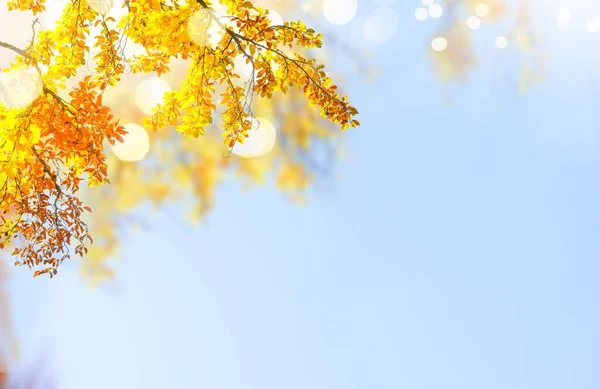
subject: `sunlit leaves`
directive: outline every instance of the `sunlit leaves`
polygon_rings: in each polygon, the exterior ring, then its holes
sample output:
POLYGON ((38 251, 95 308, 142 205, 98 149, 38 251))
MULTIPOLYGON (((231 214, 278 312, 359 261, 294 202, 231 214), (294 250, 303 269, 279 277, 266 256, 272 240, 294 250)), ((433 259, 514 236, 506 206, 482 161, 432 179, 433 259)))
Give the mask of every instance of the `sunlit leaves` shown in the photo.
MULTIPOLYGON (((73 253, 85 255, 92 240, 82 216, 91 210, 82 203, 78 194, 81 183, 96 187, 110 182, 104 146, 107 142, 121 161, 138 161, 149 152, 150 138, 145 129, 131 125, 121 126, 103 101, 104 91, 120 83, 127 67, 134 73, 169 74, 175 60, 187 60, 189 66, 178 88, 164 87, 153 96, 156 88, 138 91, 137 103, 147 116, 141 123, 156 136, 157 145, 168 138, 160 134, 173 128, 186 148, 212 125, 221 131, 221 139, 211 135, 210 142, 221 145, 198 155, 193 165, 185 168, 192 177, 204 176, 202 180, 190 180, 189 187, 205 202, 198 204, 197 212, 202 213, 210 206, 214 184, 219 177, 218 170, 239 154, 248 157, 261 156, 275 148, 275 130, 264 121, 266 138, 261 141, 255 125, 255 97, 272 98, 291 94, 302 97, 322 117, 344 129, 359 125, 355 118, 358 112, 339 91, 323 66, 308 55, 308 50, 322 47, 323 37, 300 21, 283 21, 277 13, 256 6, 250 1, 222 0, 219 5, 203 0, 163 3, 153 0, 136 0, 123 2, 124 16, 113 16, 110 0, 73 0, 67 4, 53 29, 37 31, 31 46, 25 49, 1 45, 19 54, 10 71, 29 66, 30 80, 37 78, 32 93, 26 96, 27 87, 12 81, 2 83, 19 92, 21 97, 8 99, 4 92, 0 113, 3 119, 0 152, 4 158, 0 163, 0 211, 14 213, 2 223, 0 246, 8 245, 16 236, 22 244, 14 250, 20 264, 36 268, 34 275, 55 275, 58 266, 73 253), (93 51, 93 74, 80 79, 82 67, 93 51), (126 61, 126 45, 132 43, 144 48, 126 61), (79 79, 76 88, 68 88, 74 79, 79 79), (228 160, 222 149, 234 153, 228 160), (256 140, 261 146, 248 151, 256 140)), ((282 164, 278 182, 282 188, 305 188, 310 179, 300 162, 287 161, 282 164)), ((143 186, 154 201, 162 201, 169 195, 169 189, 157 182, 143 186)), ((9 3, 9 9, 31 10, 35 13, 44 11, 43 1, 30 0, 9 3)), ((260 177, 259 161, 240 160, 236 163, 239 170, 260 177)), ((295 139, 283 133, 282 139, 301 148, 307 145, 301 134, 295 139)))

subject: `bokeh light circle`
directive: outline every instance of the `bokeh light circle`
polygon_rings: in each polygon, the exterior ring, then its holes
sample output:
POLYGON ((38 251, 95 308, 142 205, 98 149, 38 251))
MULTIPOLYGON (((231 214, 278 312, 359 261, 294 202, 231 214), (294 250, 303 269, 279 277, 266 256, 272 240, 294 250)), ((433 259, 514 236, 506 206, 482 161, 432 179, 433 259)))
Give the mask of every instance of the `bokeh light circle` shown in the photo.
POLYGON ((233 60, 234 69, 234 73, 238 74, 243 78, 247 78, 251 76, 253 71, 252 63, 246 63, 246 57, 242 54, 238 54, 233 60))
POLYGON ((508 45, 508 39, 504 36, 498 36, 495 41, 496 46, 500 49, 503 49, 507 47, 508 45))
POLYGON ((39 97, 43 90, 43 85, 41 77, 36 68, 31 66, 22 65, 16 68, 0 73, 0 103, 6 107, 11 109, 15 108, 17 109, 26 107, 39 97))
POLYGON ((114 4, 112 0, 87 0, 87 2, 90 8, 99 13, 103 15, 107 13, 112 9, 114 4))
POLYGON ((476 15, 482 18, 489 16, 490 8, 489 4, 485 3, 480 3, 476 6, 475 11, 476 15))
POLYGON ((479 17, 475 16, 472 16, 467 19, 467 26, 472 30, 476 30, 480 28, 481 24, 481 20, 479 17))
POLYGON ((441 5, 437 4, 434 4, 429 7, 429 13, 430 17, 435 18, 440 18, 443 14, 443 10, 441 5))
POLYGON ((322 8, 324 16, 329 23, 336 25, 343 25, 348 23, 354 19, 357 13, 358 7, 357 0, 324 0, 322 8))
POLYGON ((566 31, 570 28, 569 27, 572 17, 572 13, 570 8, 565 6, 566 7, 559 7, 556 13, 557 27, 560 31, 566 31))
POLYGON ((442 37, 437 37, 432 40, 431 44, 431 48, 435 51, 439 52, 444 50, 448 47, 448 42, 446 38, 442 37))
POLYGON ((251 119, 252 123, 251 130, 248 131, 249 137, 244 139, 244 143, 236 143, 232 150, 232 154, 245 158, 256 158, 267 154, 273 149, 276 139, 276 131, 271 121, 263 117, 258 117, 255 119, 251 119))
POLYGON ((214 24, 212 20, 209 12, 203 9, 200 9, 191 16, 188 21, 187 28, 188 35, 192 41, 201 47, 206 46, 209 41, 208 37, 214 31, 210 29, 214 24))
POLYGON ((363 34, 366 39, 377 44, 382 44, 391 40, 398 30, 399 20, 399 16, 396 11, 388 7, 382 7, 373 11, 368 18, 364 26, 363 34))
POLYGON ((116 142, 111 147, 117 158, 123 161, 130 161, 130 162, 142 160, 148 152, 150 147, 148 132, 142 127, 135 123, 128 123, 123 126, 129 134, 123 135, 123 142, 116 142))
POLYGON ((135 100, 136 104, 144 113, 148 115, 152 114, 152 108, 163 102, 163 97, 165 92, 169 92, 172 90, 169 84, 165 80, 158 77, 152 77, 143 81, 137 86, 136 91, 135 100))
POLYGON ((212 1, 211 7, 214 12, 220 17, 228 15, 229 12, 227 6, 223 4, 218 1, 212 1))
POLYGON ((420 21, 423 21, 427 19, 428 17, 428 11, 424 8, 420 7, 422 8, 417 8, 415 11, 415 18, 420 21))
POLYGON ((572 17, 572 13, 569 7, 559 7, 556 13, 558 23, 568 23, 571 21, 572 17))
POLYGON ((284 25, 283 24, 284 22, 282 16, 277 12, 271 9, 269 9, 269 14, 268 16, 271 21, 271 25, 274 26, 284 25))
MULTIPOLYGON (((246 57, 240 54, 233 58, 233 73, 234 73, 240 76, 240 78, 232 78, 231 81, 234 86, 239 86, 245 89, 249 87, 248 83, 253 75, 252 71, 253 71, 252 63, 246 63, 246 57)), ((256 77, 256 72, 253 76, 256 77)))
POLYGON ((600 32, 600 17, 596 17, 596 18, 589 20, 586 23, 586 29, 590 32, 600 32))

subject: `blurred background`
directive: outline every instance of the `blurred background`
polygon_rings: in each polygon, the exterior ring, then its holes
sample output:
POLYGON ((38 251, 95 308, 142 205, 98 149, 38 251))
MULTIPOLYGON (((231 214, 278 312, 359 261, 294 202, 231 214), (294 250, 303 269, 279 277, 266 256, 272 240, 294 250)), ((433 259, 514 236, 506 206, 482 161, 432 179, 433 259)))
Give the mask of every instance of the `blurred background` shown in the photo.
MULTIPOLYGON (((97 242, 88 258, 64 263, 57 277, 32 279, 28 269, 14 268, 8 255, 3 259, 0 343, 17 388, 35 378, 38 388, 91 389, 149 388, 275 389, 390 388, 423 389, 583 389, 600 387, 600 316, 597 307, 600 243, 599 166, 600 104, 600 4, 590 0, 352 0, 276 1, 259 1, 286 20, 301 19, 324 35, 324 48, 316 53, 359 111, 360 127, 343 132, 321 120, 301 95, 275 99, 255 108, 273 130, 260 143, 226 158, 216 135, 183 141, 172 130, 146 135, 123 154, 107 146, 113 184, 83 194, 95 210, 89 224, 97 242)), ((150 103, 135 97, 141 82, 165 89, 177 86, 177 73, 157 81, 150 75, 129 77, 106 101, 128 123, 140 124, 150 103)), ((4 28, 0 38, 25 46, 31 30, 31 14, 19 19, 2 8, 2 22, 23 27, 21 36, 4 28)), ((59 16, 62 2, 49 0, 48 24, 59 16)))

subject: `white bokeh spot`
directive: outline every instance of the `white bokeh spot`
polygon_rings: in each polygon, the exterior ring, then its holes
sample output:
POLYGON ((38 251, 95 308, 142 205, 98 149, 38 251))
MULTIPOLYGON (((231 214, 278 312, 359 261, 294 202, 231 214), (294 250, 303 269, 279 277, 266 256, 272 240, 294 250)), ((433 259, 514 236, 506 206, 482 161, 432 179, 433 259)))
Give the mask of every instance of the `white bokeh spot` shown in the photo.
POLYGON ((479 3, 476 7, 475 11, 476 15, 482 18, 484 18, 488 16, 490 11, 490 6, 486 3, 479 3))
POLYGON ((324 16, 329 23, 336 25, 343 25, 348 23, 352 21, 355 17, 357 13, 358 7, 357 0, 324 0, 322 8, 324 16))
POLYGON ((248 131, 249 137, 244 139, 243 143, 237 142, 232 149, 232 154, 245 158, 254 158, 262 156, 270 152, 274 147, 276 139, 276 131, 270 120, 262 117, 258 117, 255 119, 251 119, 252 124, 251 129, 248 131))
POLYGON ((415 18, 420 21, 423 21, 427 19, 428 17, 428 12, 426 8, 420 7, 415 10, 415 18))
POLYGON ((570 8, 568 7, 559 7, 556 13, 557 27, 560 31, 566 31, 570 28, 569 27, 572 17, 572 13, 570 8))
POLYGON ((372 12, 364 25, 363 34, 366 39, 377 44, 383 44, 391 40, 397 32, 399 23, 399 16, 393 9, 386 7, 381 7, 372 12))
POLYGON ((443 9, 441 5, 437 4, 434 4, 429 7, 429 16, 433 18, 440 18, 443 14, 443 9))
POLYGON ((252 76, 253 67, 251 62, 246 64, 246 57, 242 54, 238 54, 233 60, 234 68, 234 72, 239 75, 240 75, 243 80, 247 80, 248 78, 252 76))
POLYGON ((495 41, 497 48, 502 49, 506 48, 508 45, 508 41, 507 37, 503 36, 498 36, 495 41))
POLYGON ((591 19, 586 22, 586 29, 590 32, 600 32, 600 17, 596 17, 596 18, 591 19))
POLYGON ((33 102, 42 93, 43 87, 42 78, 35 67, 23 65, 5 72, 0 73, 0 103, 8 108, 24 108, 33 102))
POLYGON ((472 30, 476 30, 480 28, 481 24, 481 20, 479 17, 475 16, 472 16, 467 19, 467 24, 468 28, 472 30))
POLYGON ((136 91, 135 100, 136 104, 144 113, 148 115, 152 114, 152 108, 163 102, 164 93, 172 90, 170 86, 165 80, 158 77, 152 77, 143 81, 137 86, 136 91))
POLYGON ((277 12, 271 9, 269 9, 269 14, 268 16, 271 21, 271 25, 274 26, 284 25, 283 24, 284 22, 282 16, 277 12))
POLYGON ((228 15, 228 7, 223 4, 222 4, 218 1, 213 1, 211 7, 213 10, 219 17, 226 16, 228 15))
POLYGON ((201 47, 208 45, 215 47, 219 42, 221 40, 223 31, 212 19, 208 11, 201 9, 192 15, 188 21, 187 31, 189 36, 192 41, 201 47))
POLYGON ((431 45, 431 46, 433 50, 438 52, 442 51, 446 49, 448 45, 448 42, 446 38, 442 37, 437 37, 432 40, 431 45))
POLYGON ((114 3, 113 4, 113 0, 87 0, 87 2, 91 9, 103 15, 107 14, 113 7, 114 3))
POLYGON ((135 123, 128 123, 123 126, 129 134, 123 135, 123 142, 117 142, 113 145, 110 146, 117 157, 118 158, 123 161, 130 161, 130 162, 142 160, 148 152, 150 147, 148 132, 142 127, 135 123))

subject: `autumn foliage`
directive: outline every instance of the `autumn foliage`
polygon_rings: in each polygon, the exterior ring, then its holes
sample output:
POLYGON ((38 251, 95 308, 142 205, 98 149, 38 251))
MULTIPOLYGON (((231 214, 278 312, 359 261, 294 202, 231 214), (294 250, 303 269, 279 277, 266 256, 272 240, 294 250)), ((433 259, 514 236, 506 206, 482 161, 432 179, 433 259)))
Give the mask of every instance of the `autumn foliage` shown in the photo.
MULTIPOLYGON (((271 99, 279 95, 301 95, 321 116, 345 129, 359 125, 354 117, 358 114, 316 60, 305 55, 308 49, 321 47, 323 37, 298 20, 272 26, 268 10, 256 6, 251 1, 221 0, 227 11, 227 18, 216 17, 212 4, 204 0, 192 2, 124 1, 125 14, 119 21, 84 0, 75 0, 66 3, 61 17, 53 29, 40 29, 33 25, 31 46, 22 49, 0 41, 0 48, 19 54, 3 75, 27 75, 27 88, 38 92, 30 102, 10 98, 10 93, 0 100, 0 154, 0 210, 2 214, 1 247, 16 243, 13 253, 16 265, 26 265, 35 270, 35 274, 56 274, 58 266, 73 253, 85 256, 93 240, 83 216, 92 209, 83 203, 79 194, 82 185, 91 188, 111 183, 104 145, 121 142, 126 131, 103 98, 104 93, 119 84, 127 66, 134 73, 155 73, 160 76, 169 74, 173 60, 187 60, 189 65, 178 90, 164 93, 163 100, 143 122, 145 128, 155 133, 158 142, 163 132, 175 130, 186 144, 205 133, 208 126, 217 126, 222 135, 222 144, 230 150, 251 136, 256 98, 271 99), (95 71, 70 88, 69 83, 81 70, 89 53, 94 51, 95 71), (143 46, 146 54, 125 58, 123 47, 127 41, 143 46), (240 61, 251 69, 251 77, 245 82, 241 82, 240 61), (94 37, 94 47, 87 46, 89 36, 94 37), (213 121, 218 110, 219 120, 213 121)), ((44 0, 9 1, 9 10, 30 10, 35 14, 45 11, 44 0)), ((212 164, 227 164, 223 155, 212 153, 212 164)))
POLYGON ((502 43, 496 49, 505 50, 506 48, 518 51, 520 76, 517 81, 517 87, 520 92, 525 92, 535 83, 542 81, 547 61, 543 38, 536 29, 533 22, 534 16, 532 0, 447 0, 442 3, 445 8, 438 27, 431 39, 444 39, 445 45, 439 48, 432 48, 428 41, 428 51, 433 61, 436 73, 441 80, 465 82, 471 73, 480 63, 475 43, 477 29, 491 27, 497 30, 499 26, 501 34, 497 37, 502 43), (467 20, 469 16, 477 19, 476 29, 469 29, 467 20))

